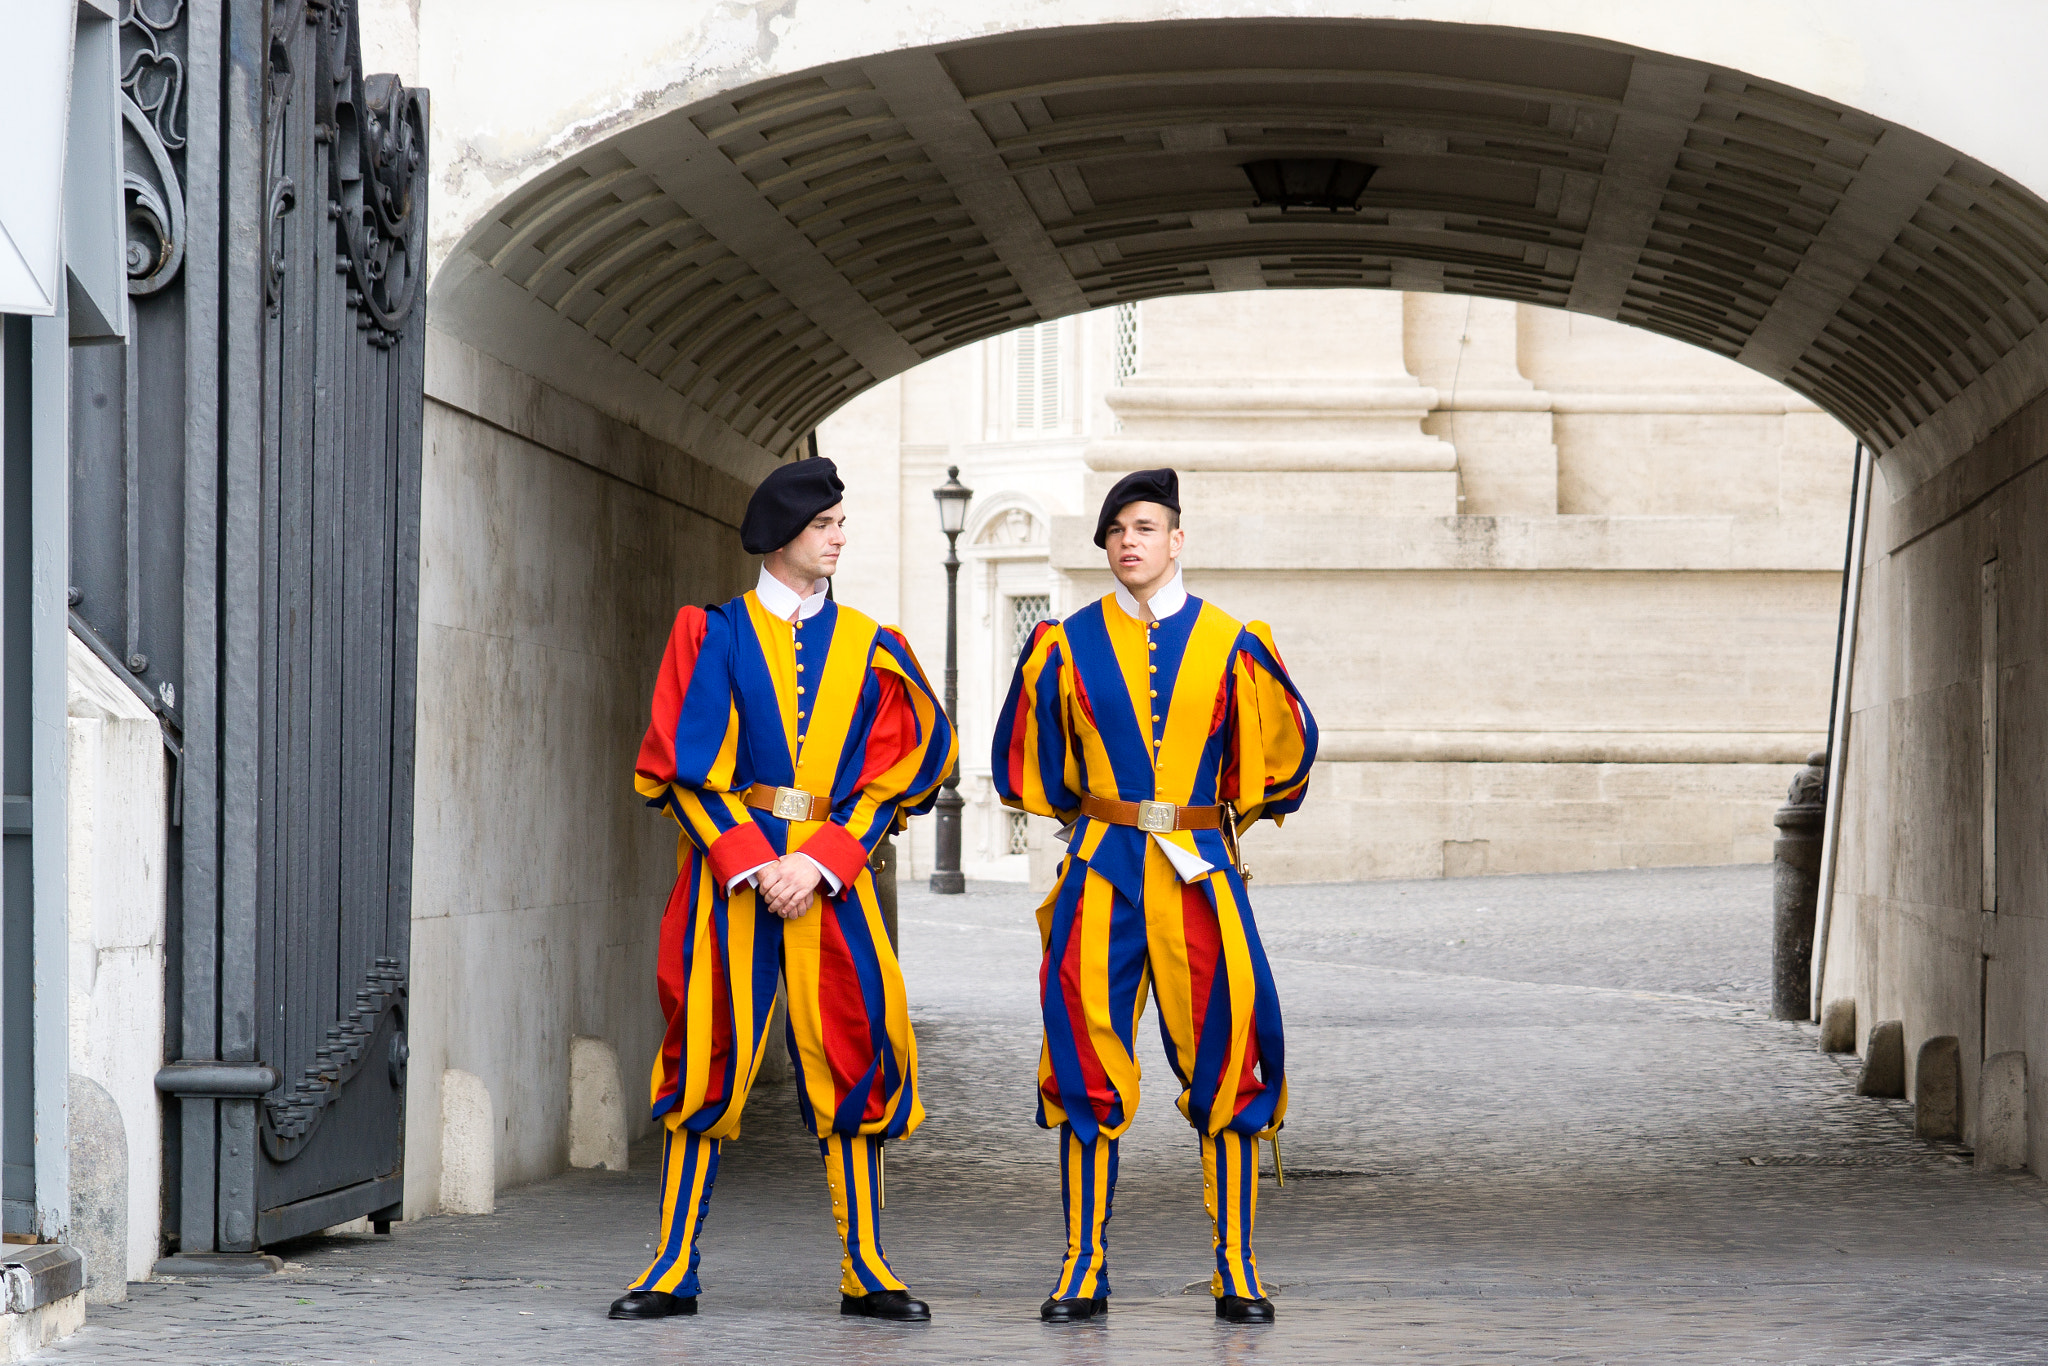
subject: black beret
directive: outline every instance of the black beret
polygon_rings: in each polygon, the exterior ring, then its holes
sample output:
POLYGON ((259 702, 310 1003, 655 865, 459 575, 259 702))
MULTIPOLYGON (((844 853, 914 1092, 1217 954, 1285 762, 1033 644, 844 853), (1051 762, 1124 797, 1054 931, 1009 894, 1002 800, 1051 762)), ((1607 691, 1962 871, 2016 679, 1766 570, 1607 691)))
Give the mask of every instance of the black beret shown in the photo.
POLYGON ((761 555, 780 549, 800 534, 814 517, 844 500, 844 486, 832 461, 821 457, 796 461, 778 467, 765 478, 752 494, 744 515, 741 529, 742 547, 747 553, 761 555))
POLYGON ((1178 494, 1177 472, 1170 468, 1133 471, 1118 481, 1103 502, 1093 542, 1099 548, 1106 548, 1106 537, 1110 524, 1125 505, 1141 501, 1159 504, 1178 514, 1181 510, 1178 494))

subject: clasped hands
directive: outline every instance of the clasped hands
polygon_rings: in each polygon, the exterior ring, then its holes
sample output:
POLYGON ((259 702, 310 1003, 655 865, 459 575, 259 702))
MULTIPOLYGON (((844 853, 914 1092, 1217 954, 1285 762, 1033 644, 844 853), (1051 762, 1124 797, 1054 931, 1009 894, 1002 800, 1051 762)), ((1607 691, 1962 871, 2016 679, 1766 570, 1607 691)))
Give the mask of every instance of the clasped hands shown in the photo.
POLYGON ((755 875, 756 888, 770 911, 785 919, 797 919, 806 914, 823 878, 818 865, 809 858, 799 854, 789 854, 761 868, 755 875))

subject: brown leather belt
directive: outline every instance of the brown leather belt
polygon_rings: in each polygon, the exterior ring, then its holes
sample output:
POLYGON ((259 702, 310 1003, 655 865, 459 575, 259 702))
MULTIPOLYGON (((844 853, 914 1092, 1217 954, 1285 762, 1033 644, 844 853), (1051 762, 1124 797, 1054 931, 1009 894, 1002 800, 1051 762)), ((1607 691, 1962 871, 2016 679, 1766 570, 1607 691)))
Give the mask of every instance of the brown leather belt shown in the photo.
POLYGON ((829 819, 831 811, 830 799, 795 787, 778 787, 757 783, 750 786, 742 797, 744 804, 752 808, 768 812, 784 820, 799 821, 805 820, 822 821, 829 819))
POLYGON ((1100 798, 1092 795, 1082 796, 1080 809, 1083 816, 1154 833, 1219 829, 1223 823, 1221 806, 1177 806, 1171 803, 1155 801, 1130 802, 1100 798))

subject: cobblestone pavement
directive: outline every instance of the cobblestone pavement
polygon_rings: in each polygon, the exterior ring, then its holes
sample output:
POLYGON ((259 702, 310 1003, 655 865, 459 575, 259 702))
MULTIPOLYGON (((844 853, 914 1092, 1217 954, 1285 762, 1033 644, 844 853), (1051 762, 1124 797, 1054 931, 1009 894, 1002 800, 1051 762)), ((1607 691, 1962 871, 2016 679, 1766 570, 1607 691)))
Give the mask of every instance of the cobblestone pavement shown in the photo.
POLYGON ((787 1087, 756 1095, 746 1138, 729 1146, 706 1236, 702 1316, 647 1324, 608 1323, 605 1304, 646 1259, 656 1210, 647 1148, 629 1173, 579 1172, 502 1195, 498 1214, 403 1224, 393 1236, 316 1238, 288 1247, 288 1273, 256 1282, 141 1285, 44 1359, 75 1363, 997 1362, 1442 1363, 1503 1362, 1896 1363, 2048 1361, 2048 1192, 2031 1176, 1974 1174, 1961 1150, 1916 1144, 1905 1105, 1854 1097, 1850 1067, 1816 1052, 1814 1029, 1766 1018, 1770 870, 1737 868, 1258 889, 1259 914, 1287 1012, 1293 1108, 1283 1142, 1289 1185, 1262 1191, 1257 1252, 1281 1313, 1273 1328, 1225 1328, 1211 1317, 1196 1149, 1175 1110, 1156 1042, 1146 1068, 1153 1092, 1125 1145, 1112 1242, 1116 1295, 1108 1323, 1053 1329, 1035 1321, 1060 1245, 1053 1141, 1030 1124, 1037 944, 1022 889, 979 885, 960 898, 904 890, 902 934, 931 1120, 890 1158, 886 1238, 896 1267, 935 1307, 931 1326, 894 1328, 836 1316, 836 1257, 817 1152, 798 1127, 787 1087))

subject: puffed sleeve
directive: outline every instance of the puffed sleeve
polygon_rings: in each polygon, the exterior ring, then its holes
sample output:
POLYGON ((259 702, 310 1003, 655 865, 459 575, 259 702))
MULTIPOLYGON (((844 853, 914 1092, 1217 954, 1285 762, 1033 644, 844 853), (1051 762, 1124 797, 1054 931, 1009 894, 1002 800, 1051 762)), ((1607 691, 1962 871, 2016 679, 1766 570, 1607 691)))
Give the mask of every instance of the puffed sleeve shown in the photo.
POLYGON ((1039 622, 1029 645, 1020 657, 1006 701, 999 712, 992 747, 992 775, 999 798, 1006 806, 1067 822, 1077 815, 1083 781, 1068 731, 1069 706, 1066 639, 1057 622, 1039 622))
POLYGON ((842 888, 852 886, 876 847, 907 817, 929 810, 938 789, 957 759, 957 741, 952 725, 908 644, 899 632, 885 627, 878 631, 860 710, 871 719, 861 744, 848 750, 842 774, 832 817, 806 838, 799 850, 831 872, 842 888))
POLYGON ((1266 623, 1252 622, 1242 631, 1232 667, 1232 728, 1229 769, 1235 781, 1226 785, 1226 796, 1235 801, 1241 822, 1247 825, 1264 816, 1279 823, 1302 803, 1319 741, 1316 724, 1279 657, 1266 623))
POLYGON ((731 629, 723 613, 690 606, 678 612, 657 679, 650 723, 636 762, 635 788, 652 805, 664 807, 676 818, 686 837, 704 854, 721 886, 778 855, 735 791, 740 718, 733 694, 730 669, 731 629))

